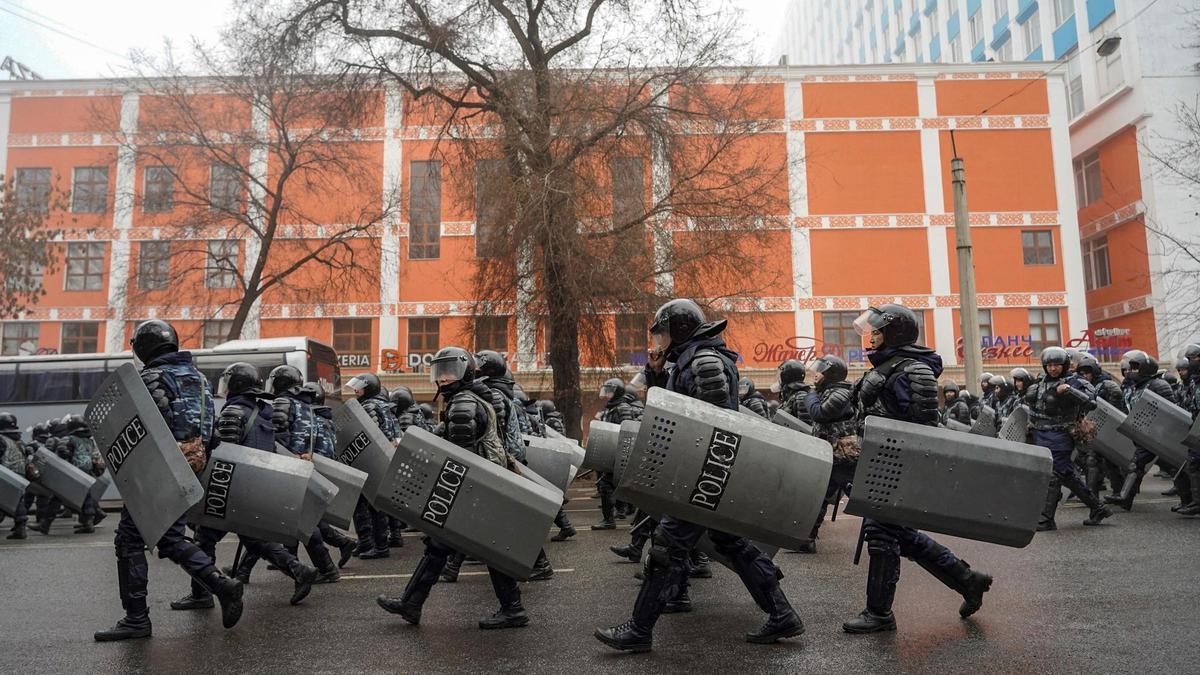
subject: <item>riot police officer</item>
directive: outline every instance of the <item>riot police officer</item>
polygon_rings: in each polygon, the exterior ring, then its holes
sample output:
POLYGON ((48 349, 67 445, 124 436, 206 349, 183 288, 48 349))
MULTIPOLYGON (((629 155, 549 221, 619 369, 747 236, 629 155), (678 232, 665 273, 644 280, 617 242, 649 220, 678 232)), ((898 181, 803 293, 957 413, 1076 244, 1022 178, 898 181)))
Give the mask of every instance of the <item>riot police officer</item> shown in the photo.
POLYGON ((998 426, 1002 425, 1004 420, 1018 408, 1021 402, 1019 397, 1015 395, 1012 384, 1005 376, 993 375, 989 381, 992 387, 994 407, 998 426))
MULTIPOLYGON (((1132 350, 1125 353, 1122 358, 1122 366, 1128 374, 1122 384, 1128 409, 1132 410, 1145 391, 1151 391, 1167 400, 1172 400, 1172 392, 1169 384, 1161 377, 1157 361, 1141 350, 1132 350)), ((1131 510, 1134 497, 1139 493, 1142 480, 1148 469, 1149 465, 1155 462, 1156 456, 1148 450, 1139 446, 1135 450, 1134 460, 1129 467, 1119 494, 1106 496, 1103 501, 1118 506, 1127 511, 1131 510)))
POLYGON ((553 401, 549 400, 539 400, 537 403, 544 422, 546 426, 561 434, 566 434, 565 422, 561 412, 558 411, 553 401))
MULTIPOLYGON (((390 557, 390 534, 391 522, 386 514, 374 508, 365 498, 360 496, 353 518, 359 541, 358 557, 362 559, 376 559, 390 557)), ((391 410, 391 402, 382 396, 382 387, 377 376, 369 372, 353 377, 346 386, 355 392, 357 399, 362 405, 364 410, 389 441, 396 443, 399 436, 399 429, 391 410)))
MULTIPOLYGON (((318 428, 316 452, 329 459, 335 459, 336 445, 336 427, 333 421, 331 408, 325 404, 325 391, 318 383, 310 382, 301 387, 301 399, 311 404, 318 428)), ((338 549, 340 557, 336 564, 339 569, 345 566, 352 557, 359 544, 358 540, 322 520, 317 526, 325 543, 338 549)), ((317 583, 323 583, 320 578, 317 583)))
POLYGON ((989 372, 983 372, 980 377, 981 396, 980 399, 981 404, 996 409, 995 394, 996 394, 992 380, 995 375, 989 372))
MULTIPOLYGON (((610 378, 603 383, 598 391, 598 398, 604 402, 600 415, 600 421, 619 425, 624 421, 641 420, 641 411, 630 403, 626 395, 625 383, 620 378, 610 378)), ((600 497, 602 521, 590 528, 594 530, 609 530, 616 528, 617 504, 613 497, 615 489, 611 473, 600 473, 595 484, 600 497)))
MULTIPOLYGON (((86 422, 79 414, 69 414, 63 417, 66 434, 64 446, 70 448, 71 462, 77 468, 91 476, 98 477, 104 473, 104 463, 86 422)), ((89 493, 85 497, 80 510, 79 522, 74 529, 74 533, 85 534, 95 532, 94 526, 104 519, 105 515, 94 497, 89 493)))
MULTIPOLYGON (((189 352, 179 350, 176 332, 168 323, 158 320, 142 322, 135 330, 131 343, 134 355, 143 365, 141 377, 185 457, 196 473, 202 470, 206 450, 213 441, 214 412, 211 392, 207 381, 194 366, 189 352)), ((126 506, 122 509, 115 537, 118 585, 125 616, 112 628, 96 632, 93 638, 99 642, 151 637, 152 631, 147 602, 148 564, 145 555, 146 545, 126 506)), ((221 606, 223 627, 229 629, 239 621, 243 609, 241 583, 222 574, 215 566, 212 558, 184 537, 185 516, 181 515, 155 545, 160 557, 172 560, 216 597, 221 606)))
MULTIPOLYGON (((1180 515, 1191 516, 1200 515, 1200 449, 1189 448, 1186 462, 1181 472, 1175 479, 1175 485, 1180 498, 1180 505, 1171 509, 1180 515)), ((1184 349, 1181 361, 1187 368, 1177 368, 1182 376, 1186 373, 1181 395, 1183 407, 1191 413, 1194 423, 1200 416, 1200 344, 1189 344, 1184 349)))
POLYGON ((1064 486, 1090 509, 1089 516, 1082 523, 1087 526, 1098 525, 1112 514, 1083 480, 1073 459, 1081 419, 1093 406, 1094 388, 1085 380, 1069 371, 1072 361, 1066 350, 1060 347, 1047 347, 1040 356, 1044 377, 1026 393, 1024 401, 1029 408, 1032 431, 1032 443, 1048 449, 1052 457, 1054 476, 1050 482, 1038 531, 1051 531, 1057 529, 1055 516, 1061 496, 1061 491, 1064 486))
MULTIPOLYGON (((778 584, 782 574, 772 561, 745 538, 719 532, 665 514, 655 530, 643 582, 629 620, 614 627, 595 630, 595 638, 614 649, 644 653, 653 647, 653 627, 669 600, 678 598, 680 589, 686 587, 689 553, 707 532, 717 552, 729 560, 729 565, 742 581, 759 607, 769 615, 761 629, 744 636, 752 643, 769 643, 801 634, 805 628, 778 584)), ((691 300, 675 299, 659 308, 650 329, 653 345, 644 374, 648 383, 731 410, 737 409, 738 354, 729 349, 720 335, 726 329, 726 321, 707 322, 700 307, 691 300), (665 366, 668 360, 675 365, 669 369, 665 366)))
POLYGON ((950 411, 955 403, 960 391, 959 385, 955 381, 947 379, 941 386, 942 394, 942 402, 939 413, 940 417, 940 421, 943 425, 949 418, 950 411))
POLYGON ((808 410, 805 404, 805 400, 811 388, 805 381, 807 372, 805 366, 799 360, 789 359, 781 363, 777 369, 777 380, 771 387, 772 391, 779 394, 780 400, 779 409, 798 419, 807 423, 811 423, 808 410))
POLYGON ((738 384, 739 392, 740 404, 758 415, 768 419, 771 417, 766 398, 757 390, 751 378, 747 377, 741 377, 738 384))
POLYGON ((848 367, 845 361, 834 355, 823 355, 812 364, 811 369, 814 375, 813 390, 806 396, 805 403, 813 425, 813 435, 829 442, 833 449, 833 464, 826 494, 807 542, 798 551, 802 553, 816 553, 816 542, 820 527, 829 507, 837 502, 841 494, 849 493, 860 452, 861 427, 853 387, 847 381, 848 367))
MULTIPOLYGON (((22 443, 17 418, 11 412, 0 412, 0 463, 18 476, 27 477, 27 463, 26 456, 22 443)), ((17 540, 27 538, 27 528, 28 516, 26 500, 23 495, 16 506, 13 526, 7 539, 17 540)))
MULTIPOLYGON (((220 441, 274 453, 276 435, 272 420, 273 412, 270 395, 263 391, 261 378, 256 367, 245 362, 236 362, 227 367, 219 378, 217 396, 226 399, 216 425, 216 436, 220 441)), ((310 592, 320 573, 318 569, 302 564, 293 554, 280 544, 239 535, 239 541, 252 556, 267 558, 294 580, 294 589, 290 601, 293 606, 300 603, 310 592)), ((212 594, 205 586, 193 579, 190 594, 170 604, 172 610, 189 610, 210 608, 214 606, 212 594)), ((228 532, 202 525, 196 532, 196 545, 215 561, 217 545, 228 532)))
MULTIPOLYGON (((487 386, 475 379, 476 368, 473 355, 465 350, 454 346, 442 348, 434 357, 430 366, 431 380, 438 388, 438 395, 447 400, 443 414, 444 438, 502 467, 509 467, 511 461, 497 432, 498 425, 487 386)), ((419 624, 423 605, 447 561, 456 551, 432 537, 426 537, 424 553, 403 593, 398 597, 379 596, 376 603, 385 610, 398 615, 411 624, 419 624)), ((489 573, 495 594, 500 602, 500 610, 478 622, 481 629, 499 629, 526 626, 529 620, 521 601, 521 594, 518 581, 489 566, 489 573)))
MULTIPOLYGON (((1123 413, 1128 413, 1123 391, 1120 386, 1111 375, 1103 371, 1095 357, 1089 354, 1084 354, 1076 366, 1076 372, 1095 388, 1095 399, 1103 400, 1123 413)), ((1089 449, 1086 461, 1086 479, 1088 487, 1097 495, 1102 493, 1106 477, 1115 493, 1124 482, 1125 467, 1118 466, 1095 451, 1089 449)))
MULTIPOLYGON (((920 329, 914 311, 900 304, 886 304, 866 310, 853 324, 857 332, 870 338, 868 357, 872 368, 854 385, 861 413, 933 426, 938 423, 937 379, 942 373, 942 359, 934 350, 917 344, 920 329)), ((908 557, 964 598, 959 613, 964 619, 981 609, 983 596, 991 587, 992 577, 974 570, 944 546, 914 528, 863 518, 863 525, 869 556, 866 608, 856 617, 843 624, 843 630, 850 633, 868 633, 896 630, 892 606, 900 571, 900 555, 908 557)))

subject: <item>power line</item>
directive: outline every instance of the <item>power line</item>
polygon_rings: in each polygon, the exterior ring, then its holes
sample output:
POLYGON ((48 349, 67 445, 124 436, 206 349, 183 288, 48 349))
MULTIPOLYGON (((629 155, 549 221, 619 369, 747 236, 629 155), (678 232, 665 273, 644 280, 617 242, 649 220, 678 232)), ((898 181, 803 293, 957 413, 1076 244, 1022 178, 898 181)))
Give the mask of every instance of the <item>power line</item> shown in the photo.
POLYGON ((29 8, 19 3, 12 0, 0 0, 0 2, 23 12, 40 18, 50 22, 56 24, 64 29, 71 29, 71 26, 59 20, 37 11, 29 8))
POLYGON ((0 7, 0 12, 4 12, 76 41, 93 48, 122 59, 126 58, 126 56, 92 42, 83 38, 30 17, 25 16, 5 7, 0 7))

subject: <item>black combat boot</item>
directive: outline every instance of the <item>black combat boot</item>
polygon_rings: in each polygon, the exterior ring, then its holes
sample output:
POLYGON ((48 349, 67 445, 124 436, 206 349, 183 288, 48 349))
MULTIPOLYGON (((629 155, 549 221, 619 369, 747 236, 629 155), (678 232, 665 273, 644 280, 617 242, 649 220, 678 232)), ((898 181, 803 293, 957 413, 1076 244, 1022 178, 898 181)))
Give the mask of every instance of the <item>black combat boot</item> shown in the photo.
POLYGON ((1089 517, 1082 522, 1086 526, 1097 526, 1105 519, 1113 515, 1112 511, 1090 491, 1077 474, 1061 477, 1062 484, 1075 495, 1090 509, 1089 517))
POLYGON ((144 594, 134 595, 130 589, 132 585, 132 567, 135 563, 127 558, 118 558, 117 565, 118 586, 121 602, 126 614, 112 628, 94 632, 94 640, 98 642, 118 641, 130 639, 149 638, 153 633, 144 594))
POLYGON ((95 533, 94 523, 94 519, 92 515, 88 514, 80 516, 80 521, 74 528, 74 532, 77 534, 95 533))
POLYGON ((375 548, 373 547, 368 550, 359 554, 359 557, 364 560, 377 559, 381 559, 390 557, 390 550, 387 548, 375 548))
POLYGON ((690 555, 690 568, 688 574, 689 578, 705 579, 713 577, 710 565, 710 559, 708 555, 700 551, 693 550, 690 555))
POLYGON ((319 584, 328 584, 337 583, 340 579, 340 574, 339 569, 334 563, 326 547, 323 545, 313 551, 310 551, 310 557, 318 572, 318 576, 314 583, 319 584))
POLYGON ((209 609, 215 607, 213 595, 202 587, 195 589, 187 595, 170 603, 171 610, 184 611, 202 609, 209 609), (195 590, 202 590, 203 592, 198 594, 195 590))
POLYGON ((446 563, 446 558, 436 558, 424 553, 400 597, 394 598, 383 595, 377 596, 377 604, 387 612, 399 615, 411 625, 419 625, 423 605, 446 563))
POLYGON ((289 567, 289 574, 294 580, 294 591, 289 601, 291 605, 296 605, 303 601, 310 593, 313 585, 320 578, 321 574, 316 568, 303 564, 299 560, 295 560, 289 567))
POLYGON ((404 543, 401 532, 398 526, 390 530, 388 541, 389 547, 403 547, 404 543))
POLYGON ((442 570, 440 576, 442 582, 449 583, 456 583, 463 563, 465 558, 464 554, 455 553, 448 557, 442 570))
POLYGON ((227 629, 231 628, 240 620, 243 609, 242 597, 244 588, 241 583, 224 575, 213 566, 200 574, 199 579, 217 599, 221 607, 223 626, 227 629))
POLYGON ((688 613, 692 612, 692 604, 690 599, 689 588, 686 584, 681 584, 677 593, 663 606, 663 614, 688 613))
POLYGON ((15 524, 6 539, 11 540, 22 540, 27 538, 27 530, 25 522, 19 524, 15 524))
POLYGON ((805 633, 805 628, 801 620, 790 604, 777 581, 768 588, 761 589, 754 595, 761 608, 769 614, 768 619, 759 630, 745 635, 745 639, 749 642, 757 644, 772 644, 781 639, 797 636, 805 633))
POLYGON ((554 523, 559 529, 558 533, 551 537, 551 541, 556 542, 562 542, 577 535, 577 531, 567 517, 561 507, 556 517, 554 523))
POLYGON ((546 554, 544 549, 542 549, 534 565, 533 572, 528 581, 542 581, 551 579, 554 575, 554 569, 546 554))
POLYGON ((591 530, 608 530, 615 529, 616 526, 614 518, 614 506, 611 493, 603 490, 600 495, 602 519, 600 523, 591 526, 591 530))
POLYGON ((796 553, 805 554, 814 554, 817 552, 816 541, 814 537, 801 543, 795 550, 796 553))
POLYGON ((489 573, 495 593, 500 602, 500 607, 498 611, 489 617, 482 618, 478 623, 480 629, 488 630, 523 627, 529 624, 529 619, 522 605, 519 586, 515 580, 494 569, 489 567, 489 573))
POLYGON ((603 643, 617 650, 639 653, 651 651, 653 642, 653 628, 668 599, 676 596, 686 574, 684 558, 670 558, 665 565, 655 562, 653 550, 647 565, 647 573, 636 599, 631 619, 614 627, 596 630, 593 635, 603 643))
POLYGON ((1050 481, 1047 491, 1043 510, 1037 526, 1037 532, 1053 531, 1057 529, 1055 519, 1055 515, 1061 496, 1061 484, 1057 476, 1053 476, 1050 481))
POLYGON ((358 540, 347 537, 342 543, 338 545, 339 551, 339 557, 337 565, 339 569, 344 567, 355 554, 359 546, 358 540))
POLYGON ((622 546, 609 546, 610 549, 613 553, 634 563, 640 562, 644 545, 647 539, 644 535, 637 534, 631 537, 630 544, 622 546))
POLYGON ((42 518, 39 511, 39 517, 37 520, 37 524, 31 527, 31 529, 44 535, 48 535, 53 522, 54 518, 42 518))
POLYGON ((936 565, 936 555, 917 561, 919 565, 948 587, 960 594, 964 599, 959 609, 960 617, 965 618, 971 616, 981 608, 984 594, 989 590, 993 580, 990 575, 973 570, 965 561, 960 560, 948 568, 936 565))
POLYGON ((896 630, 896 623, 891 607, 894 597, 900 562, 898 556, 871 552, 869 560, 867 607, 859 615, 843 624, 843 630, 848 633, 861 634, 896 630))
POLYGON ((112 628, 94 632, 94 640, 98 642, 118 641, 131 639, 148 638, 152 636, 152 628, 148 616, 144 616, 144 621, 138 621, 137 619, 126 616, 121 619, 112 628))
POLYGON ((229 577, 234 578, 244 585, 250 584, 250 575, 252 570, 252 566, 245 565, 244 561, 236 567, 228 566, 221 568, 222 573, 229 577))
POLYGON ((1184 467, 1180 482, 1181 506, 1176 512, 1185 516, 1193 516, 1200 515, 1200 462, 1189 460, 1184 467), (1183 504, 1182 500, 1184 480, 1186 481, 1187 491, 1191 499, 1190 504, 1183 504))
POLYGON ((1131 511, 1134 498, 1140 490, 1140 486, 1144 473, 1135 469, 1125 476, 1124 482, 1119 493, 1114 495, 1108 495, 1102 500, 1106 503, 1116 505, 1126 511, 1131 511))

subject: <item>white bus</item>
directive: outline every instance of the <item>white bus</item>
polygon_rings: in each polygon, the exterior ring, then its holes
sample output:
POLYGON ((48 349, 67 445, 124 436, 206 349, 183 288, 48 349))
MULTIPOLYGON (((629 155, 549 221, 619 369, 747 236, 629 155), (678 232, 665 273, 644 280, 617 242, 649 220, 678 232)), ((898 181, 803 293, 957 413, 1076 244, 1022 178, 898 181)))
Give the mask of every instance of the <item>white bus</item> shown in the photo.
MULTIPOLYGON (((0 357, 0 410, 15 413, 22 428, 71 413, 82 414, 88 402, 110 371, 123 364, 134 362, 130 351, 112 354, 48 355, 0 357)), ((286 337, 255 340, 235 340, 210 349, 191 350, 198 368, 211 382, 215 391, 218 378, 225 367, 234 362, 247 362, 257 366, 265 380, 270 370, 279 365, 289 364, 298 368, 308 381, 319 382, 329 398, 337 399, 341 392, 341 374, 336 352, 327 344, 305 337, 286 337)))

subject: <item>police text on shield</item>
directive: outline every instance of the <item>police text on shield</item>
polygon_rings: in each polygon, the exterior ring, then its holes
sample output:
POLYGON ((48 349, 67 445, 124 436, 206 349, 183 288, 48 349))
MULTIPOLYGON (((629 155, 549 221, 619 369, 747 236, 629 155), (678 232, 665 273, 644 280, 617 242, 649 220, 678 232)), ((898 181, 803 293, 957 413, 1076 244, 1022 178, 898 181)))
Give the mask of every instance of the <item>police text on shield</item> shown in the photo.
POLYGON ((233 476, 236 467, 234 463, 214 459, 204 500, 204 514, 210 516, 225 520, 233 476))
POLYGON ((423 510, 422 519, 439 527, 443 528, 468 470, 467 466, 448 458, 443 465, 439 474, 438 481, 431 492, 423 510))
POLYGON ((740 446, 741 436, 718 428, 714 428, 703 466, 689 500, 691 504, 713 511, 717 509, 730 478, 732 469, 740 446))
POLYGON ((110 446, 106 454, 106 462, 108 466, 114 473, 118 473, 132 450, 147 434, 145 427, 138 416, 134 416, 132 420, 124 427, 110 446))
POLYGON ((338 458, 340 462, 351 466, 357 458, 370 444, 370 439, 365 431, 356 435, 346 447, 338 458))

